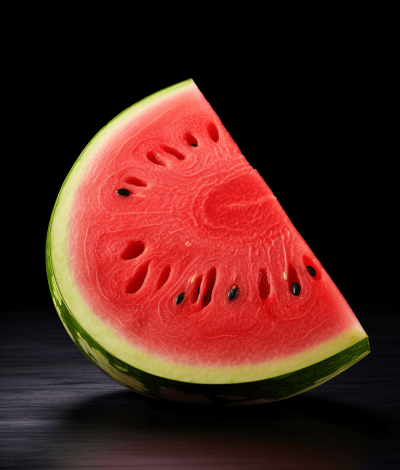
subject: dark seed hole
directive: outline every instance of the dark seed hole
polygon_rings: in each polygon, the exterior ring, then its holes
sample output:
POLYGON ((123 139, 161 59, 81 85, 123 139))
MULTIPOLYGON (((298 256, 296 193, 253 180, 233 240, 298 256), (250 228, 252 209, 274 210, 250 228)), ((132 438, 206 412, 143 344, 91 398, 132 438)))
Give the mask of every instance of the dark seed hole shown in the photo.
POLYGON ((303 262, 308 272, 312 277, 313 280, 317 281, 321 280, 322 276, 321 275, 321 271, 320 267, 316 266, 315 260, 310 257, 311 256, 305 255, 303 257, 303 262))
POLYGON ((143 285, 147 275, 149 266, 148 263, 138 268, 135 274, 130 280, 127 285, 126 290, 127 294, 133 294, 137 292, 142 286, 143 285))
POLYGON ((300 294, 300 279, 297 272, 295 266, 290 263, 288 263, 288 269, 287 282, 288 288, 291 293, 296 296, 300 294), (294 293, 297 292, 297 288, 298 286, 298 293, 294 293), (293 287, 293 286, 297 286, 297 287, 293 287))
POLYGON ((316 277, 316 273, 315 269, 311 266, 307 266, 307 269, 310 275, 314 277, 315 275, 316 277))
POLYGON ((199 276, 194 282, 191 297, 191 302, 192 304, 196 303, 200 295, 200 288, 202 281, 202 276, 199 276))
POLYGON ((270 292, 270 284, 269 279, 267 273, 265 269, 260 269, 259 278, 259 294, 261 298, 261 299, 265 299, 269 296, 270 292))
POLYGON ((135 177, 127 177, 125 180, 126 183, 132 185, 140 187, 145 187, 148 185, 147 182, 135 177))
POLYGON ((171 147, 167 146, 161 146, 162 150, 172 155, 178 159, 179 160, 185 160, 186 157, 177 150, 171 147))
POLYGON ((291 286, 291 291, 294 296, 299 296, 301 291, 300 285, 296 282, 294 282, 291 286))
POLYGON ((228 297, 229 301, 232 301, 236 299, 238 295, 238 288, 237 286, 233 286, 229 291, 228 293, 228 297))
POLYGON ((164 267, 160 275, 157 285, 157 290, 158 290, 168 281, 171 271, 171 267, 168 265, 164 267))
POLYGON ((207 131, 210 137, 213 141, 217 143, 219 140, 219 133, 217 128, 214 123, 211 122, 206 125, 206 127, 207 131))
POLYGON ((133 259, 139 256, 144 252, 145 246, 143 242, 141 241, 130 241, 121 255, 121 259, 128 260, 133 259))
POLYGON ((176 303, 177 305, 181 304, 184 299, 185 295, 185 293, 183 292, 179 294, 176 299, 176 303))
POLYGON ((160 159, 160 157, 153 152, 148 152, 146 155, 147 159, 151 162, 158 165, 162 166, 166 166, 166 165, 162 159, 160 159))
POLYGON ((195 147, 199 146, 198 145, 198 141, 197 140, 192 134, 188 133, 184 135, 184 137, 187 143, 192 146, 195 147))
POLYGON ((117 191, 118 194, 122 196, 129 196, 131 193, 128 189, 124 188, 119 188, 117 191))
POLYGON ((207 276, 205 282, 205 295, 202 302, 202 307, 206 306, 210 303, 212 298, 212 294, 216 280, 216 268, 212 268, 207 274, 207 276))

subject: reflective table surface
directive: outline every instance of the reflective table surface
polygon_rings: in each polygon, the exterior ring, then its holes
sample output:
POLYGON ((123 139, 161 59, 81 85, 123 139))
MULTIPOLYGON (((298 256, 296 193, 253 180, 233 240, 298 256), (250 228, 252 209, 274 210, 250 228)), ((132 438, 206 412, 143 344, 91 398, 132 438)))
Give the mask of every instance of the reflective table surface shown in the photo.
POLYGON ((370 337, 371 353, 360 362, 322 386, 293 398, 263 405, 231 408, 222 408, 157 401, 134 393, 114 382, 88 361, 75 346, 64 329, 54 309, 35 309, 2 313, 0 333, 0 468, 68 469, 72 468, 99 469, 230 469, 400 469, 399 366, 400 323, 398 312, 384 307, 353 308, 370 337))

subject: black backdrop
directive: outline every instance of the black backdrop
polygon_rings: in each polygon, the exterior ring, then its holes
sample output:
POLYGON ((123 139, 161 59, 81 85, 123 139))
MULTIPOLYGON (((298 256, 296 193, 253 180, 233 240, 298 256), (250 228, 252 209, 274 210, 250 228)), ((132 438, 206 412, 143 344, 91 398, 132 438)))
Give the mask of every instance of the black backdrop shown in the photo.
POLYGON ((45 49, 38 52, 26 51, 26 66, 35 64, 34 72, 27 81, 19 76, 16 82, 19 86, 12 115, 12 131, 17 130, 11 161, 11 171, 3 175, 3 189, 11 205, 7 207, 11 230, 2 230, 7 243, 3 253, 7 260, 8 283, 3 306, 8 309, 25 305, 51 306, 45 272, 44 249, 47 226, 53 205, 63 181, 74 162, 90 139, 112 118, 137 101, 163 88, 192 77, 249 162, 263 176, 294 224, 352 307, 359 305, 398 305, 396 213, 398 209, 395 163, 397 159, 391 145, 395 128, 391 117, 391 61, 379 51, 366 47, 355 54, 349 46, 338 44, 322 53, 317 48, 306 54, 294 53, 283 62, 276 58, 264 61, 243 52, 229 55, 234 64, 232 68, 223 63, 209 63, 205 54, 192 61, 184 61, 181 56, 167 51, 156 56, 159 61, 149 62, 139 55, 129 64, 104 51, 84 50, 76 57, 65 48, 57 57, 45 49))
POLYGON ((117 18, 98 21, 93 10, 89 19, 77 8, 64 28, 60 21, 69 14, 65 5, 40 12, 40 6, 33 4, 37 18, 24 6, 15 22, 7 15, 3 25, 13 27, 3 44, 2 57, 3 150, 2 155, 2 285, 0 333, 0 468, 72 468, 71 457, 78 468, 99 466, 99 451, 110 452, 110 468, 117 468, 113 456, 125 452, 126 468, 159 460, 159 469, 181 467, 192 458, 212 469, 212 455, 227 468, 264 468, 269 459, 276 460, 274 468, 398 468, 399 410, 398 230, 397 138, 394 73, 398 51, 393 51, 394 37, 387 15, 379 19, 375 4, 370 18, 365 18, 365 5, 352 15, 347 4, 329 29, 327 22, 333 11, 299 23, 294 33, 286 12, 276 29, 270 28, 276 17, 260 15, 250 4, 250 20, 238 18, 235 24, 203 4, 180 25, 163 18, 162 25, 153 25, 154 18, 129 15, 117 4, 117 18), (218 411, 154 401, 123 389, 91 365, 71 342, 52 305, 45 273, 44 247, 48 221, 58 192, 67 173, 89 140, 113 117, 150 93, 192 77, 248 160, 264 178, 295 225, 356 313, 371 340, 372 354, 322 387, 270 406, 218 411), (210 15, 205 26, 197 20, 201 7, 210 15), (165 465, 170 455, 176 456, 176 465, 165 465), (250 454, 259 460, 259 466, 249 464, 250 454), (21 25, 24 14, 30 29, 21 25), (137 31, 141 21, 146 29, 137 31))

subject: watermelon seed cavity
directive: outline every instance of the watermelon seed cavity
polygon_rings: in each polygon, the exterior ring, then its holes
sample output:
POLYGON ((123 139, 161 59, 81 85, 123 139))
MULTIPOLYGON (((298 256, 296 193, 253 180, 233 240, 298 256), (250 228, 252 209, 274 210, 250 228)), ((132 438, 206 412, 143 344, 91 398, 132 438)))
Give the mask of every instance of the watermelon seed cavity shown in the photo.
POLYGON ((133 294, 137 292, 142 286, 144 282, 148 272, 149 263, 147 263, 138 268, 135 274, 130 280, 127 285, 126 292, 126 293, 131 294, 133 294))
POLYGON ((214 123, 211 122, 207 124, 206 128, 209 135, 212 140, 217 143, 219 140, 219 133, 217 128, 214 123))
POLYGON ((145 187, 148 185, 145 181, 138 179, 140 178, 132 177, 127 177, 125 180, 126 183, 132 185, 140 187, 145 187))
POLYGON ((158 290, 166 283, 169 278, 171 271, 171 267, 168 265, 164 267, 159 278, 157 286, 157 290, 158 290))
POLYGON ((265 299, 269 296, 270 292, 270 285, 267 273, 265 269, 260 269, 259 278, 259 294, 261 298, 261 299, 265 299))
POLYGON ((303 257, 303 261, 306 268, 308 272, 312 277, 313 280, 318 281, 322 278, 320 270, 315 268, 314 261, 309 256, 305 255, 303 257))
POLYGON ((122 196, 128 196, 130 195, 130 191, 128 189, 124 188, 119 188, 117 191, 118 194, 122 196))
POLYGON ((153 152, 148 152, 146 155, 147 159, 151 162, 158 165, 162 166, 166 166, 166 164, 153 152))
POLYGON ((185 295, 185 293, 183 292, 179 294, 176 299, 176 303, 177 305, 181 304, 184 299, 185 295))
POLYGON ((186 142, 190 145, 194 147, 196 147, 198 146, 198 142, 197 140, 192 134, 188 133, 184 135, 186 142))
POLYGON ((161 146, 162 150, 163 150, 171 155, 172 155, 178 159, 179 160, 185 160, 186 157, 174 148, 167 146, 161 146))
POLYGON ((229 291, 228 296, 229 301, 232 301, 236 299, 238 294, 238 288, 237 286, 233 286, 229 291))
POLYGON ((136 258, 141 255, 144 251, 145 247, 144 243, 141 241, 130 241, 121 255, 121 259, 128 260, 136 258))
POLYGON ((212 297, 212 293, 215 285, 216 279, 216 268, 211 268, 209 272, 208 271, 207 276, 205 280, 205 293, 204 298, 202 302, 202 308, 206 307, 211 301, 212 297))
POLYGON ((200 288, 202 281, 203 276, 199 276, 195 281, 193 285, 193 290, 191 296, 191 302, 192 304, 196 303, 199 297, 200 293, 200 288))
POLYGON ((310 275, 314 277, 315 275, 316 277, 316 273, 315 269, 311 266, 307 266, 307 269, 310 275))
POLYGON ((293 295, 297 296, 300 295, 301 289, 300 290, 300 285, 296 282, 294 282, 291 287, 291 291, 293 295))

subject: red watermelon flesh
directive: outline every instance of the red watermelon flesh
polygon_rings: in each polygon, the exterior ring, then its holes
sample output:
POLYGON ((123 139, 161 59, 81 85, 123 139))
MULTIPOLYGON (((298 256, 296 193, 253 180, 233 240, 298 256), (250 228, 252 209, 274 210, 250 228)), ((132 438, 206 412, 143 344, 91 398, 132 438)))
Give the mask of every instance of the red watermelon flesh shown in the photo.
POLYGON ((167 97, 124 123, 91 160, 76 190, 69 219, 68 248, 68 265, 80 293, 92 310, 105 325, 138 349, 169 362, 198 366, 231 366, 263 363, 288 356, 323 343, 350 328, 363 332, 362 327, 336 286, 291 222, 270 189, 256 170, 251 167, 211 107, 193 83, 172 96, 167 97), (120 195, 121 189, 128 189, 129 195, 120 195))

